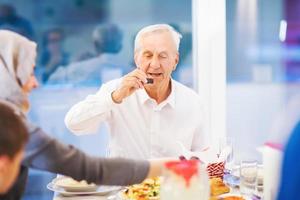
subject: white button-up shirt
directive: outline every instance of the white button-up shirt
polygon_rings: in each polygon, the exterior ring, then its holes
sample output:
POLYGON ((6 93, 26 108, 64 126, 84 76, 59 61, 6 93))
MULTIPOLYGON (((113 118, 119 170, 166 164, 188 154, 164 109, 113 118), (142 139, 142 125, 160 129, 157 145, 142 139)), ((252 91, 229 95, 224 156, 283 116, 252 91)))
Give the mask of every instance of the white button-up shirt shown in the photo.
POLYGON ((167 99, 159 104, 153 99, 149 97, 144 89, 138 90, 127 98, 120 104, 114 103, 112 99, 111 94, 118 86, 121 82, 121 78, 104 84, 96 94, 90 95, 84 100, 76 104, 70 109, 65 118, 65 124, 74 134, 83 134, 95 132, 102 122, 107 122, 110 128, 111 135, 109 145, 110 156, 120 156, 124 157, 145 159, 159 157, 179 156, 182 152, 178 142, 182 143, 188 150, 195 151, 200 151, 207 147, 210 139, 208 135, 205 135, 204 121, 204 110, 199 95, 192 90, 172 79, 171 92, 167 99))

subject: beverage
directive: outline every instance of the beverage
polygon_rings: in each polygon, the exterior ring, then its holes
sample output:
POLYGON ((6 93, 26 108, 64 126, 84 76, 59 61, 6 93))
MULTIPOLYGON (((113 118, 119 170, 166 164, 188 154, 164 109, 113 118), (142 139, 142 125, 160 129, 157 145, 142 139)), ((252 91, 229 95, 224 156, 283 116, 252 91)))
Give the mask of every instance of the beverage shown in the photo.
POLYGON ((254 193, 256 185, 257 173, 257 161, 242 161, 240 167, 240 190, 242 194, 250 195, 254 193))
POLYGON ((171 162, 166 163, 166 168, 164 174, 164 178, 162 183, 160 192, 161 196, 161 200, 181 200, 185 199, 192 200, 209 200, 209 187, 208 176, 204 166, 200 165, 199 161, 195 160, 184 160, 171 162))

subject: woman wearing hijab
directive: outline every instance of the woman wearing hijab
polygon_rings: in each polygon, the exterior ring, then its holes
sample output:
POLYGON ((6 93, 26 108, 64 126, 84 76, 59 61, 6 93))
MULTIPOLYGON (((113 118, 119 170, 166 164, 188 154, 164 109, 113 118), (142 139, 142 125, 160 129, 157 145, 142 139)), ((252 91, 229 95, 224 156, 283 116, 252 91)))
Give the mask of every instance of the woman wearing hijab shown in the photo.
POLYGON ((33 124, 27 120, 25 115, 29 108, 29 103, 28 96, 32 89, 38 87, 38 83, 33 73, 36 55, 36 44, 24 37, 11 31, 0 30, 0 100, 4 101, 16 109, 24 113, 24 119, 28 129, 30 136, 22 163, 19 176, 16 182, 9 192, 3 196, 0 196, 0 199, 20 199, 24 190, 28 171, 28 167, 69 176, 77 180, 85 180, 89 183, 93 183, 105 185, 128 185, 141 182, 147 177, 156 176, 160 174, 160 170, 164 160, 140 161, 118 158, 98 158, 89 156, 70 145, 65 145, 55 139, 50 137, 39 127, 33 124))

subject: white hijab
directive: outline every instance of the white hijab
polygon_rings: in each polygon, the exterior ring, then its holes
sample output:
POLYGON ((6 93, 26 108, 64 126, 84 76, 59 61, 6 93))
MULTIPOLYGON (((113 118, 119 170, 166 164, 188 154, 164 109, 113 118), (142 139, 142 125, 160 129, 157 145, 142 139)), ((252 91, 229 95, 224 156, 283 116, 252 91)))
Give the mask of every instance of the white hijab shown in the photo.
POLYGON ((27 82, 31 75, 35 64, 36 54, 36 43, 31 41, 24 37, 16 33, 6 30, 0 30, 0 99, 12 102, 20 108, 21 108, 23 102, 27 100, 27 98, 22 91, 22 86, 27 82))

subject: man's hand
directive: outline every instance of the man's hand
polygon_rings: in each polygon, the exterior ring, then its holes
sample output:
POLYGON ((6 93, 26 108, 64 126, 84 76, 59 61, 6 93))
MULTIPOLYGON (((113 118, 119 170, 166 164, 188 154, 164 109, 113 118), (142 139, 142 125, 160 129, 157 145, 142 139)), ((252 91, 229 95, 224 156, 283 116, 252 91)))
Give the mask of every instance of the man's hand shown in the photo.
POLYGON ((135 70, 131 72, 124 76, 121 84, 119 88, 115 90, 112 94, 112 98, 115 103, 120 103, 124 100, 123 99, 129 96, 137 90, 142 88, 145 86, 143 85, 147 83, 147 75, 143 71, 139 69, 135 69, 135 70))

